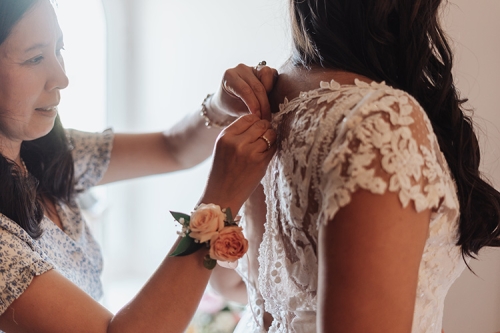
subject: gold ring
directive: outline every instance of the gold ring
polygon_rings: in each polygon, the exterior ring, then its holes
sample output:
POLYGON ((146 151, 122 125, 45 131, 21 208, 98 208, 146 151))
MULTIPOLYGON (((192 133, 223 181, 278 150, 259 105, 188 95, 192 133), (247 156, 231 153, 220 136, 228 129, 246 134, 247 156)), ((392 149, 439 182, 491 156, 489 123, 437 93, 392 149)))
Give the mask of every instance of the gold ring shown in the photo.
POLYGON ((267 147, 266 151, 270 149, 271 148, 271 144, 270 140, 263 135, 258 138, 265 140, 264 141, 266 142, 267 146, 267 147))
POLYGON ((260 62, 259 62, 257 66, 254 67, 256 68, 254 69, 259 70, 261 67, 266 66, 267 62, 264 60, 260 62))

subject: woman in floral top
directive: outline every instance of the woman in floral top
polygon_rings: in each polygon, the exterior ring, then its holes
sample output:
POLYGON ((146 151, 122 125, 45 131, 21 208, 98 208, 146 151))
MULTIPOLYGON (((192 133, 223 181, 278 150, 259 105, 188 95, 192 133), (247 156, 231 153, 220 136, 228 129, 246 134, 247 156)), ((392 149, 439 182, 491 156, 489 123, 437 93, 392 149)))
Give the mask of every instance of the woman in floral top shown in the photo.
POLYGON ((188 168, 208 157, 218 136, 212 170, 200 202, 216 204, 236 212, 261 179, 274 150, 275 135, 269 124, 269 106, 266 93, 273 85, 275 71, 267 67, 252 68, 241 65, 226 72, 223 85, 213 97, 206 100, 200 109, 166 132, 145 134, 114 134, 109 130, 99 134, 64 130, 56 113, 61 91, 68 83, 61 54, 63 47, 62 34, 50 0, 1 0, 0 5, 0 289, 0 330, 7 332, 180 332, 184 330, 196 308, 210 275, 203 265, 206 248, 183 257, 167 257, 145 286, 130 303, 114 315, 97 303, 102 293, 100 278, 102 260, 99 248, 82 217, 74 195, 94 185, 188 168), (255 114, 241 117, 222 131, 207 124, 224 126, 240 114, 233 110, 248 110, 255 114))

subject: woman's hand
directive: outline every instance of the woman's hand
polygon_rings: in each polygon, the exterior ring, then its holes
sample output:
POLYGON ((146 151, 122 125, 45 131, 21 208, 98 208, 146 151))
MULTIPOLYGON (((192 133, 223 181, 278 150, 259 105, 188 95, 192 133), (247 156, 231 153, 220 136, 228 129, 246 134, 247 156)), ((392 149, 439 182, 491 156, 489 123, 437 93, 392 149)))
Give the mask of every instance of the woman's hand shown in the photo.
POLYGON ((221 132, 216 142, 213 162, 206 187, 201 202, 217 204, 224 208, 229 206, 235 214, 254 190, 264 175, 268 164, 275 151, 274 143, 276 139, 276 134, 267 120, 260 119, 255 115, 246 115, 241 117, 221 132))
POLYGON ((259 65, 255 67, 251 67, 241 64, 234 68, 226 70, 222 79, 221 85, 208 104, 207 107, 209 113, 216 113, 219 119, 223 119, 228 117, 237 117, 248 113, 249 112, 256 115, 262 119, 270 120, 271 116, 270 107, 267 95, 272 89, 278 74, 277 70, 263 65, 259 65))

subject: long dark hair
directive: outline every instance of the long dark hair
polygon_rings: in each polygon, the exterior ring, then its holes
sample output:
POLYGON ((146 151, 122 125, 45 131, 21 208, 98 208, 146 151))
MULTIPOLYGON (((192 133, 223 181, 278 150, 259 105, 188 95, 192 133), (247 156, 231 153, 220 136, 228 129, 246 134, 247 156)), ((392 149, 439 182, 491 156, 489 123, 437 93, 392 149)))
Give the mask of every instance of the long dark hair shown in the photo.
MULTIPOLYGON (((23 142, 21 148, 21 157, 24 161, 30 173, 28 177, 23 176, 21 172, 14 162, 0 154, 0 212, 14 221, 26 231, 32 238, 38 238, 42 233, 40 226, 44 213, 43 198, 52 201, 60 200, 66 203, 70 202, 74 194, 73 186, 74 172, 73 161, 67 138, 59 117, 57 115, 53 129, 45 136, 36 140, 23 142)), ((1 0, 0 5, 0 46, 9 35, 13 27, 22 17, 38 0, 1 0)))
POLYGON ((479 171, 480 151, 471 118, 467 115, 462 105, 467 100, 461 100, 455 87, 452 72, 453 55, 439 21, 440 0, 290 0, 290 4, 293 44, 293 61, 306 67, 313 65, 344 70, 362 75, 378 81, 383 81, 414 96, 427 113, 457 185, 460 208, 459 238, 457 243, 461 248, 463 256, 475 256, 483 246, 500 246, 500 193, 482 179, 479 171))

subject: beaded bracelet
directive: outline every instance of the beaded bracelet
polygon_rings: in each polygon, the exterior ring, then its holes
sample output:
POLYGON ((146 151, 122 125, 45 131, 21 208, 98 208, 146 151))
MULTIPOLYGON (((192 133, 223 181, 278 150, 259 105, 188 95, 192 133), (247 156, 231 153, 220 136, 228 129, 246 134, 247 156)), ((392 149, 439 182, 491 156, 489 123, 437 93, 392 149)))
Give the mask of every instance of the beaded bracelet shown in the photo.
POLYGON ((200 115, 204 118, 206 127, 209 128, 213 127, 220 128, 224 128, 226 127, 233 122, 233 119, 226 120, 225 122, 217 122, 211 119, 208 115, 206 103, 213 95, 214 94, 208 94, 203 101, 201 105, 201 108, 200 115))

